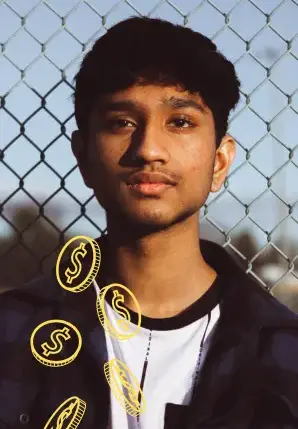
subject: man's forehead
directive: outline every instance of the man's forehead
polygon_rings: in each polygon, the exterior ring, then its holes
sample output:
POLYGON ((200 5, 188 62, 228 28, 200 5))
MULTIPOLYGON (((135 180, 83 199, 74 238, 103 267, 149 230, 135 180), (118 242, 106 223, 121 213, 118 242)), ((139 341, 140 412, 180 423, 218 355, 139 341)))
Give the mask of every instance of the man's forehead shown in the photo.
POLYGON ((156 103, 162 106, 176 108, 191 107, 201 111, 202 113, 206 113, 208 111, 208 107, 202 98, 199 93, 192 93, 186 90, 177 89, 176 87, 169 87, 154 85, 136 85, 127 89, 116 92, 112 94, 108 94, 101 97, 98 103, 98 110, 116 110, 119 108, 141 108, 152 100, 156 103))

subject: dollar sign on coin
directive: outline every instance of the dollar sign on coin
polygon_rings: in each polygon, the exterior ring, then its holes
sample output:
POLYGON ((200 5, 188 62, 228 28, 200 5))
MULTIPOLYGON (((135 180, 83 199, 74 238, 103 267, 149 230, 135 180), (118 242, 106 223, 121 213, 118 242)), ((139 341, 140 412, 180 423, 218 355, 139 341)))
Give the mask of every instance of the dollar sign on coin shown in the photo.
POLYGON ((73 402, 65 409, 63 411, 59 416, 56 423, 56 427, 53 426, 51 429, 62 429, 64 421, 71 415, 74 407, 75 407, 76 403, 77 402, 73 402))
POLYGON ((118 290, 114 290, 116 291, 113 291, 112 306, 115 311, 122 317, 126 320, 121 319, 117 321, 118 325, 123 328, 126 332, 129 328, 129 324, 127 323, 131 321, 130 315, 127 309, 119 304, 119 302, 124 302, 124 297, 118 290))
POLYGON ((43 354, 47 357, 51 354, 55 354, 60 353, 63 347, 63 345, 60 338, 58 337, 62 337, 63 340, 66 341, 71 338, 70 334, 69 333, 69 328, 65 327, 61 328, 63 329, 56 329, 56 330, 52 332, 50 337, 53 344, 53 346, 49 345, 47 341, 40 346, 43 350, 43 354))
MULTIPOLYGON (((125 340, 136 335, 140 328, 141 324, 141 312, 139 304, 136 298, 129 288, 119 283, 111 283, 111 284, 102 288, 96 299, 96 309, 98 318, 103 328, 109 335, 118 340, 125 340), (112 293, 112 307, 115 312, 119 314, 120 318, 116 318, 116 323, 111 323, 107 314, 105 304, 107 293, 112 293), (131 323, 131 316, 130 312, 123 303, 125 298, 130 297, 131 301, 133 302, 136 309, 137 316, 137 320, 135 324, 131 323), (119 293, 122 289, 126 290, 123 294, 119 293)), ((106 301, 110 302, 110 298, 106 301)))
POLYGON ((68 267, 65 272, 65 276, 67 277, 67 283, 71 284, 73 280, 79 276, 81 272, 82 268, 82 266, 81 261, 77 258, 80 257, 84 258, 88 252, 85 248, 85 243, 80 243, 80 245, 72 251, 71 257, 71 261, 74 266, 74 271, 73 271, 68 267))

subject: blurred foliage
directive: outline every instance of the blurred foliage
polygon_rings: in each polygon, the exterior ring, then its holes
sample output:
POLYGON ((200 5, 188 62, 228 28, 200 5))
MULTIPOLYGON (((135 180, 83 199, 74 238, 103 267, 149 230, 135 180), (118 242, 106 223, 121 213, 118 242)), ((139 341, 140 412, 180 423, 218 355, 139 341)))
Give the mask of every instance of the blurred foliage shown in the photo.
POLYGON ((11 217, 10 221, 13 226, 12 233, 8 236, 0 236, 0 290, 4 290, 19 286, 42 274, 48 274, 54 268, 59 251, 63 245, 70 237, 62 234, 57 230, 44 218, 36 214, 36 211, 33 206, 28 205, 16 208, 11 217))

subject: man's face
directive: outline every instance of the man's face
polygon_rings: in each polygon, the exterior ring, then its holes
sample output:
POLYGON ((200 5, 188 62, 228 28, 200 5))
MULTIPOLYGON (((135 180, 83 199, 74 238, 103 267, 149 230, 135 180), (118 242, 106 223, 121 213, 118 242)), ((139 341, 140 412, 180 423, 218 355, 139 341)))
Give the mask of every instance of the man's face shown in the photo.
POLYGON ((86 185, 94 190, 96 198, 107 212, 107 217, 111 216, 116 219, 126 220, 133 224, 146 225, 155 228, 164 228, 197 212, 204 204, 210 191, 216 191, 220 189, 233 158, 234 143, 230 137, 225 147, 222 141, 222 153, 216 156, 215 130, 212 112, 202 101, 199 95, 191 95, 186 91, 179 91, 175 88, 152 85, 138 85, 102 98, 91 114, 89 126, 89 142, 83 142, 86 149, 85 154, 78 154, 75 148, 75 139, 73 139, 73 147, 86 185), (132 174, 137 172, 162 173, 172 180, 172 184, 156 186, 136 185, 132 186, 128 184, 132 174))

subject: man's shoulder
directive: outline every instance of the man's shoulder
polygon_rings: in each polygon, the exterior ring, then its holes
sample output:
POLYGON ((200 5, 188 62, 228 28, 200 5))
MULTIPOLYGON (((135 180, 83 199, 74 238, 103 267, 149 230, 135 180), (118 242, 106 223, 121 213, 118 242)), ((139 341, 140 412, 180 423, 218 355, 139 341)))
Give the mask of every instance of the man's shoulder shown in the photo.
MULTIPOLYGON (((275 392, 278 391, 280 395, 286 397, 288 401, 293 406, 297 404, 298 390, 298 315, 292 311, 260 286, 258 297, 255 301, 256 305, 255 309, 256 315, 260 321, 260 331, 257 354, 260 363, 259 370, 257 377, 260 383, 265 383, 267 391, 275 392)), ((298 419, 298 408, 296 407, 295 411, 298 419)))
MULTIPOLYGON (((251 273, 247 273, 241 268, 233 265, 233 269, 226 278, 226 283, 224 287, 223 299, 224 303, 223 307, 224 317, 229 321, 230 325, 235 327, 239 332, 259 332, 270 335, 271 338, 278 338, 278 342, 283 341, 287 342, 289 337, 295 340, 295 346, 298 350, 298 315, 291 310, 274 297, 271 293, 262 286, 251 273)), ((263 346, 266 348, 266 343, 262 341, 263 346)))
POLYGON ((278 365, 285 368, 290 368, 298 374, 298 315, 291 310, 274 297, 270 292, 266 290, 255 280, 248 278, 246 284, 246 294, 243 299, 248 299, 249 315, 250 320, 254 322, 258 326, 260 334, 260 353, 268 364, 274 367, 278 365))
POLYGON ((217 243, 206 240, 201 240, 201 247, 204 258, 207 263, 216 270, 223 279, 221 291, 221 297, 224 304, 221 308, 226 319, 230 320, 231 324, 237 325, 241 328, 249 328, 266 326, 278 329, 288 328, 298 329, 298 315, 293 312, 287 307, 276 299, 271 293, 264 288, 251 271, 246 272, 238 259, 217 243))
POLYGON ((48 303, 52 301, 56 301, 61 299, 64 295, 62 288, 57 287, 57 281, 53 275, 42 275, 44 276, 37 277, 21 286, 7 290, 0 294, 0 304, 2 307, 2 303, 11 303, 22 302, 25 304, 32 306, 48 303))
POLYGON ((272 326, 273 327, 282 326, 289 327, 298 328, 298 314, 297 314, 284 304, 282 303, 260 284, 253 278, 247 275, 246 287, 247 291, 252 297, 250 305, 253 307, 252 310, 256 315, 257 312, 260 318, 260 323, 268 327, 272 326))
POLYGON ((29 282, 18 288, 8 290, 0 294, 0 320, 1 326, 5 328, 0 335, 0 342, 10 341, 11 337, 10 333, 13 331, 16 334, 12 337, 18 337, 17 333, 22 331, 23 327, 39 313, 45 311, 50 307, 51 308, 55 305, 59 305, 63 299, 64 295, 64 289, 57 287, 56 279, 52 276, 41 276, 29 282))

